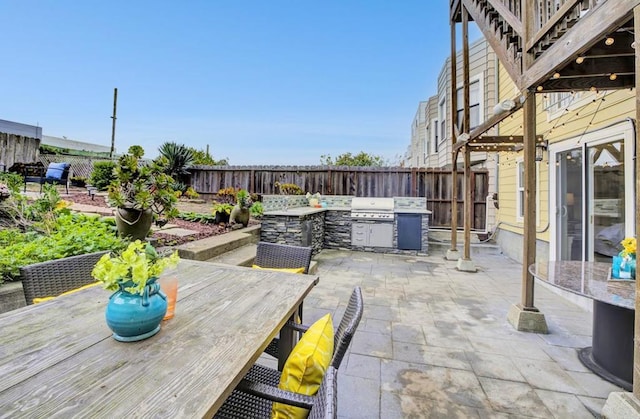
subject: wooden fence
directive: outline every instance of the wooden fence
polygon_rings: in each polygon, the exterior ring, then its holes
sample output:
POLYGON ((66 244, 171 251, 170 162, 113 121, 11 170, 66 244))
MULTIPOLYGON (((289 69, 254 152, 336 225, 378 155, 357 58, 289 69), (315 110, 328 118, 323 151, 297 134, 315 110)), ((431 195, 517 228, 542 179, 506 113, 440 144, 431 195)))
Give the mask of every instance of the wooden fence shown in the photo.
MULTIPOLYGON (((319 192, 323 195, 350 195, 362 197, 426 197, 427 207, 432 213, 431 227, 450 227, 451 223, 452 189, 451 172, 439 169, 426 169, 395 167, 371 168, 367 167, 329 166, 196 166, 191 169, 190 183, 198 193, 206 197, 216 194, 218 190, 228 187, 242 188, 258 194, 277 194, 275 182, 296 184, 305 192, 319 192)), ((488 194, 488 172, 484 169, 472 172, 472 229, 484 230, 486 225, 486 198, 488 194)), ((458 226, 463 226, 464 173, 458 171, 458 226)))
POLYGON ((5 170, 9 168, 18 162, 23 163, 34 163, 37 161, 38 149, 41 141, 38 139, 0 132, 0 164, 3 165, 5 170))
POLYGON ((93 166, 95 162, 100 161, 111 160, 107 157, 95 157, 59 154, 40 154, 38 161, 42 162, 45 167, 47 167, 49 163, 55 162, 56 163, 62 163, 60 162, 70 163, 71 167, 71 172, 73 177, 80 177, 89 178, 93 170, 93 166))

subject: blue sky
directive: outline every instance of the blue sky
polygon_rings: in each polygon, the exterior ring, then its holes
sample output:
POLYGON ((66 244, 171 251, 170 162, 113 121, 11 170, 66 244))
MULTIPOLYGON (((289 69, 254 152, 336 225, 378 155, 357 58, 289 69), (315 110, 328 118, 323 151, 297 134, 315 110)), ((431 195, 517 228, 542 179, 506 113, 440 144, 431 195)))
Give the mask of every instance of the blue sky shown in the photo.
POLYGON ((0 68, 0 119, 42 126, 44 134, 110 146, 113 88, 118 87, 116 151, 123 152, 134 143, 145 147, 147 157, 156 157, 159 144, 170 140, 204 150, 208 143, 214 158, 228 158, 233 165, 266 164, 298 165, 319 164, 321 156, 363 151, 382 156, 391 162, 404 153, 410 141, 410 125, 419 102, 436 93, 437 77, 449 52, 448 1, 374 1, 216 1, 17 1, 3 1, 1 18, 3 62, 0 68))

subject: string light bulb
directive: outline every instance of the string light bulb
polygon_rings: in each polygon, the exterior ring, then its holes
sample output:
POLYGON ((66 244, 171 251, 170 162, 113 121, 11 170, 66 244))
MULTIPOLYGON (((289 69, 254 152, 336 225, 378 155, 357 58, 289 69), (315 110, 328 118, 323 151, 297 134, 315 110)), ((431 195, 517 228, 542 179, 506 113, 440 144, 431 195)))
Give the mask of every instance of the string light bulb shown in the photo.
POLYGON ((616 73, 612 73, 611 75, 610 73, 609 79, 612 80, 612 81, 617 79, 617 75, 616 73))
POLYGON ((578 64, 582 64, 584 61, 585 57, 581 56, 580 56, 576 58, 576 63, 578 64))
POLYGON ((613 37, 610 36, 605 39, 605 43, 608 47, 609 46, 613 45, 615 41, 613 37))
POLYGON ((538 85, 540 86, 537 86, 537 91, 539 91, 539 92, 543 90, 543 86, 542 85, 538 85))
POLYGON ((557 72, 553 74, 553 79, 558 79, 560 78, 560 74, 561 73, 557 72))

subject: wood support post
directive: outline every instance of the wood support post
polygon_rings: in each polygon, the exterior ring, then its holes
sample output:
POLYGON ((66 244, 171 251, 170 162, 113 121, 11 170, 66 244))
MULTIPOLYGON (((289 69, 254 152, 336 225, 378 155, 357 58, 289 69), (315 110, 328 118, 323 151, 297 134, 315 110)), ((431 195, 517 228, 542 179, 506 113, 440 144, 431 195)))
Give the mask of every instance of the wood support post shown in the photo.
POLYGON ((535 153, 536 131, 536 98, 535 93, 530 93, 524 105, 524 122, 523 126, 524 132, 524 228, 522 278, 522 299, 521 303, 524 308, 534 310, 534 277, 528 270, 529 266, 534 263, 536 255, 536 233, 535 229, 536 219, 536 170, 535 153))
MULTIPOLYGON (((451 42, 450 72, 451 86, 451 91, 450 110, 452 152, 451 177, 452 184, 451 209, 451 245, 450 252, 452 255, 451 259, 457 259, 457 213, 458 215, 457 204, 458 189, 457 180, 457 157, 458 153, 455 149, 455 144, 457 140, 455 127, 457 123, 457 105, 456 84, 457 60, 455 19, 451 18, 450 22, 451 42)), ((440 136, 447 135, 443 131, 440 136)), ((442 127, 446 124, 440 124, 442 127)))
POLYGON ((463 258, 466 260, 471 260, 470 245, 471 238, 470 233, 471 229, 472 201, 472 178, 470 162, 471 149, 469 147, 465 147, 464 162, 464 174, 465 178, 464 199, 464 243, 463 258))
MULTIPOLYGON (((463 71, 463 133, 469 133, 470 129, 470 76, 469 44, 468 27, 469 16, 466 8, 463 4, 462 9, 462 27, 463 71)), ((470 240, 471 218, 471 178, 470 155, 470 148, 465 146, 464 161, 464 175, 465 179, 464 186, 464 241, 463 260, 470 260, 470 240)), ((457 96, 457 90, 454 85, 453 94, 457 96)))

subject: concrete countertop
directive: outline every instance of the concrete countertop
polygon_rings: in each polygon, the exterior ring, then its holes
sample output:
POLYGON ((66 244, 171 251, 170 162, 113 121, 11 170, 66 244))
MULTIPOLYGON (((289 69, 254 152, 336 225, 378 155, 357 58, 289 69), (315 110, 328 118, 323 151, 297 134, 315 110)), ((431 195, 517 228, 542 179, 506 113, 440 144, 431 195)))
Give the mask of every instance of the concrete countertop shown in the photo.
POLYGON ((423 214, 432 214, 432 211, 424 209, 410 208, 396 208, 398 209, 394 209, 394 213, 404 213, 423 214))
MULTIPOLYGON (((264 215, 273 216, 282 216, 299 217, 326 211, 351 211, 351 207, 333 207, 319 208, 306 206, 304 207, 294 207, 286 210, 282 209, 264 212, 264 215)), ((400 208, 394 210, 394 213, 402 213, 425 214, 431 214, 431 210, 412 208, 400 208)))
POLYGON ((286 210, 282 209, 272 211, 264 212, 264 215, 271 216, 280 216, 299 217, 313 214, 327 211, 329 208, 319 208, 304 206, 306 207, 296 207, 290 208, 286 210))

